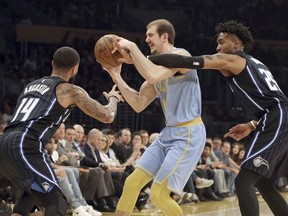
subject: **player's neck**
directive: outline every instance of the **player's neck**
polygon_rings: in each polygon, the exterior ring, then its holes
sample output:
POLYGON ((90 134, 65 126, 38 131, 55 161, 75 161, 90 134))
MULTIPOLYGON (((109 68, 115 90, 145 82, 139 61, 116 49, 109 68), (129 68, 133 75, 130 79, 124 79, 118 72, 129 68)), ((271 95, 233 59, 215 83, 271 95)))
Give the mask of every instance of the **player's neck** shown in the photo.
POLYGON ((174 47, 172 44, 166 44, 166 46, 164 46, 162 51, 160 51, 162 52, 158 54, 164 54, 171 53, 173 51, 174 47))
POLYGON ((51 76, 54 76, 59 77, 66 81, 69 81, 70 77, 69 74, 64 74, 60 72, 53 70, 51 76))

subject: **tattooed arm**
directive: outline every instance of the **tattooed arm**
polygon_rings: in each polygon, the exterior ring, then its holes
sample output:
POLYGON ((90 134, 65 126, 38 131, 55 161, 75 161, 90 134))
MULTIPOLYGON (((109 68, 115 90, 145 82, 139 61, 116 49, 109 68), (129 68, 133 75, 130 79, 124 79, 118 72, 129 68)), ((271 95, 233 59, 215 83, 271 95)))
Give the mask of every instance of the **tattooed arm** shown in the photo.
POLYGON ((213 69, 220 70, 221 73, 225 76, 237 75, 238 74, 242 72, 246 64, 246 59, 237 55, 227 54, 217 53, 219 54, 211 55, 205 55, 203 56, 204 60, 204 64, 203 69, 213 69))
POLYGON ((75 105, 85 113, 90 116, 104 123, 111 123, 114 119, 116 115, 117 111, 117 105, 119 101, 123 101, 122 97, 119 93, 119 91, 115 91, 116 85, 114 85, 112 89, 109 93, 103 92, 104 95, 109 102, 108 104, 104 106, 97 101, 91 98, 86 91, 82 88, 78 86, 72 84, 66 83, 62 83, 57 86, 56 94, 58 101, 62 106, 66 108, 71 105, 75 105))

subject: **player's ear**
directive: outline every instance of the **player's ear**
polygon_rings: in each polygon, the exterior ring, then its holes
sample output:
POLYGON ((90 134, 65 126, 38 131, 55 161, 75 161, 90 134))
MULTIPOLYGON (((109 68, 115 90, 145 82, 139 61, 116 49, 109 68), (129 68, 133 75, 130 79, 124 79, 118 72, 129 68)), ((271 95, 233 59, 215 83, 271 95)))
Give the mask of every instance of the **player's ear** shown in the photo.
POLYGON ((239 46, 240 48, 240 41, 239 40, 235 40, 234 44, 234 48, 237 49, 239 46))
POLYGON ((163 38, 168 41, 169 36, 168 33, 163 33, 163 38))
POLYGON ((78 74, 78 69, 79 65, 78 64, 74 66, 71 68, 72 73, 72 77, 76 76, 77 72, 78 74))

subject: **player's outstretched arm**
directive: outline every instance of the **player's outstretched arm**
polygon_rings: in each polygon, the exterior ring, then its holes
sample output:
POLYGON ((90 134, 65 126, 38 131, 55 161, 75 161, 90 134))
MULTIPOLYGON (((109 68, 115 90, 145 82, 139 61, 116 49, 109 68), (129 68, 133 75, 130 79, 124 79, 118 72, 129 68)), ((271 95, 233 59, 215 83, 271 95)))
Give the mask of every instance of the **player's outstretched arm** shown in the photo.
POLYGON ((57 86, 56 95, 59 103, 65 108, 71 105, 75 105, 85 113, 90 116, 104 123, 111 123, 114 119, 116 115, 117 111, 117 105, 119 101, 124 101, 119 91, 115 91, 116 84, 109 93, 103 92, 104 95, 108 101, 108 104, 104 106, 97 101, 91 98, 86 91, 82 88, 78 86, 71 84, 66 83, 62 83, 57 86))
POLYGON ((203 69, 210 69, 221 70, 219 71, 225 70, 230 72, 234 74, 238 74, 242 71, 246 64, 246 60, 238 55, 218 53, 218 54, 211 55, 193 56, 194 57, 188 56, 184 56, 176 54, 169 54, 153 55, 148 57, 154 64, 161 65, 166 67, 175 68, 180 68, 203 69))

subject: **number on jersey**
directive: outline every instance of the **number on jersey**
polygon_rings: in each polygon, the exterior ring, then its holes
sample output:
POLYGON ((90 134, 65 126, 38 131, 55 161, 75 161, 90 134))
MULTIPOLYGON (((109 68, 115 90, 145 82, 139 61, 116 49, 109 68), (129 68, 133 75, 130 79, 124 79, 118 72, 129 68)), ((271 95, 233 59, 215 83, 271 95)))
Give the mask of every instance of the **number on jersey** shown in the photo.
POLYGON ((38 98, 23 98, 20 105, 17 110, 14 117, 11 121, 12 123, 15 119, 22 118, 18 120, 20 121, 23 121, 27 120, 32 112, 36 106, 40 99, 38 98))
MULTIPOLYGON (((271 91, 280 91, 281 93, 281 90, 278 85, 271 73, 270 71, 262 68, 258 68, 260 72, 260 73, 264 75, 264 78, 268 86, 271 91)), ((251 58, 251 60, 255 62, 257 64, 265 65, 263 63, 258 60, 254 58, 251 58)))

